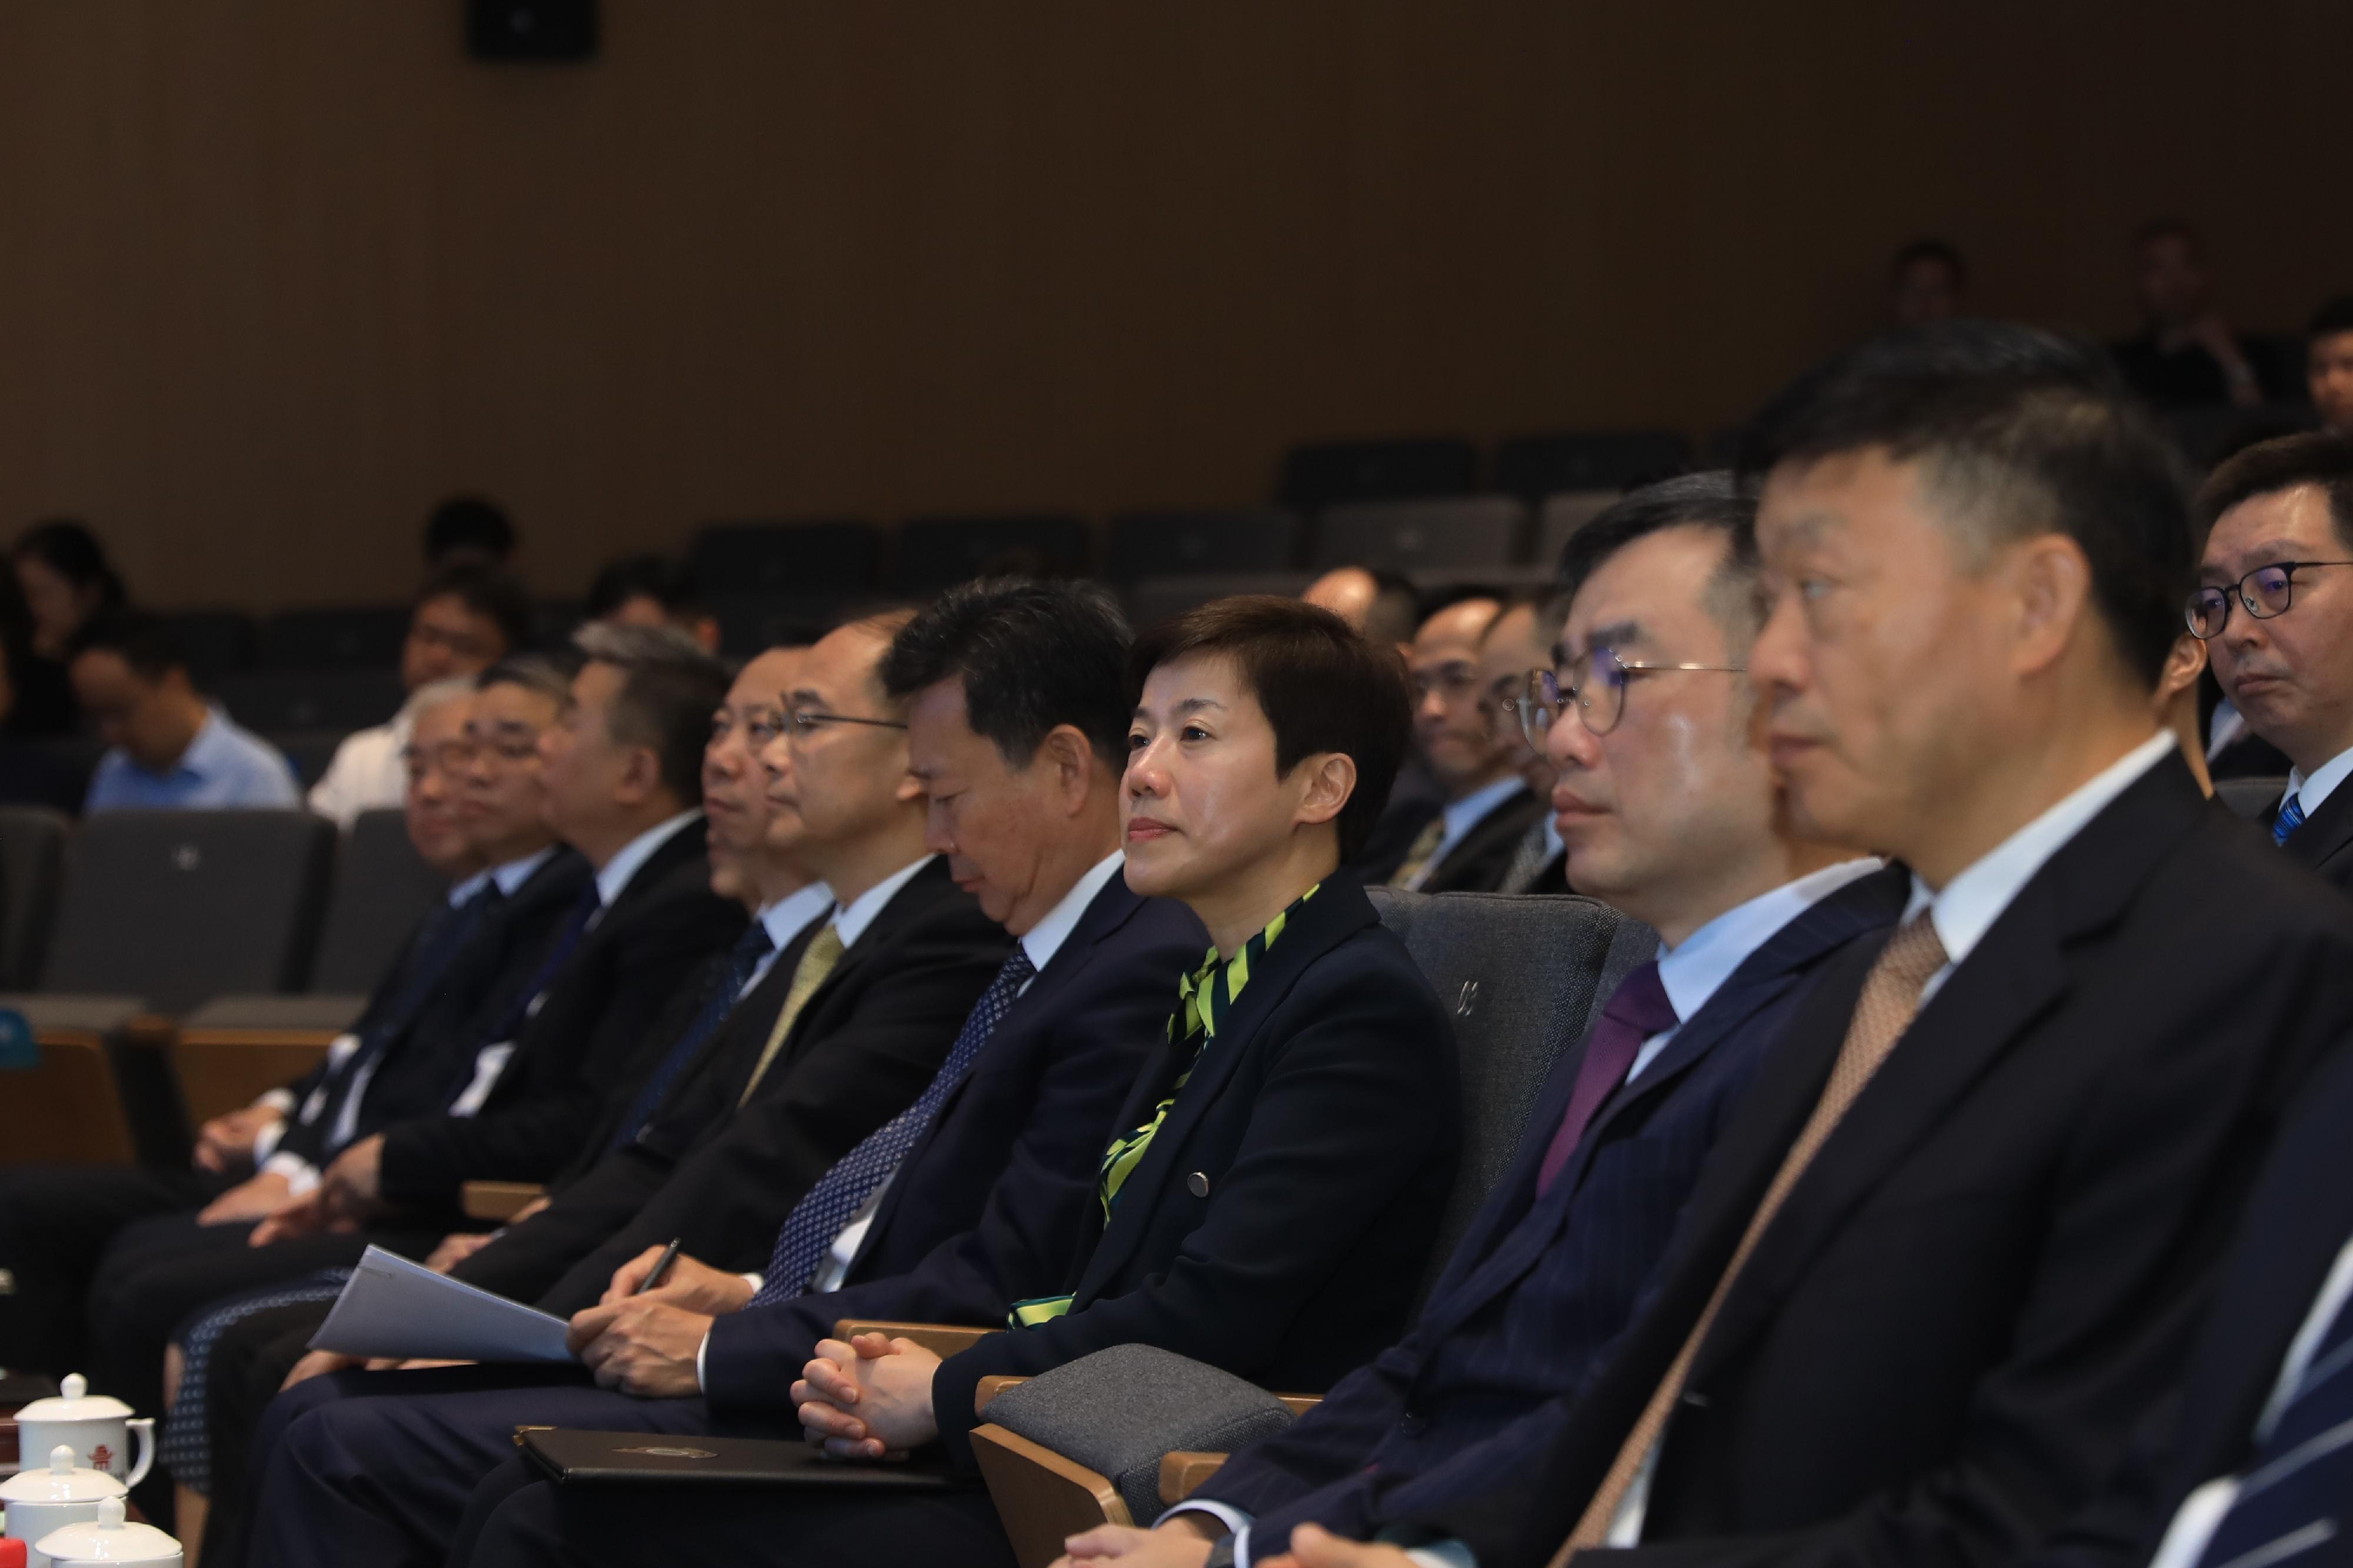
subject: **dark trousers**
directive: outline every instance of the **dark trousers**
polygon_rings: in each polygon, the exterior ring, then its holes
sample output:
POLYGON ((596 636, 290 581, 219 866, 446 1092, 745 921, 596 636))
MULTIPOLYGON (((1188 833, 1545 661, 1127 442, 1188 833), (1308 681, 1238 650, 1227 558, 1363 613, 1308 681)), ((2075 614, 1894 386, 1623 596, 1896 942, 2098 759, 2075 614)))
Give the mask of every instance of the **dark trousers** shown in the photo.
POLYGON ((206 1391, 206 1436, 213 1484, 203 1543, 202 1559, 223 1568, 239 1568, 250 1551, 246 1531, 250 1454, 263 1417, 330 1310, 330 1303, 307 1302, 256 1312, 227 1328, 214 1345, 206 1391))
POLYGON ((985 1489, 890 1497, 783 1489, 554 1485, 512 1457, 479 1486, 448 1561, 452 1568, 632 1568, 659 1563, 758 1564, 763 1568, 1015 1568, 1013 1552, 985 1489))
POLYGON ((97 1378, 89 1362, 88 1300, 101 1259, 124 1226, 156 1216, 192 1213, 227 1187, 227 1180, 192 1171, 164 1168, 27 1168, 0 1173, 0 1264, 15 1279, 14 1293, 0 1295, 0 1365, 60 1375, 76 1372, 92 1374, 95 1390, 125 1397, 142 1414, 158 1414, 153 1403, 142 1405, 97 1378))

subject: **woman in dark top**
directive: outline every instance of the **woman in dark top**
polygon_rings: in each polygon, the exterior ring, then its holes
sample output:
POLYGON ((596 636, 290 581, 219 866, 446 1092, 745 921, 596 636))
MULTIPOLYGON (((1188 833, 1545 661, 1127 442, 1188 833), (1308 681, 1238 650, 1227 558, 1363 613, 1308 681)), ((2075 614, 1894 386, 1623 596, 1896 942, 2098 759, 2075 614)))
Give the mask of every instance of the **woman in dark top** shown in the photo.
POLYGON ((77 520, 55 519, 34 525, 19 538, 11 552, 12 572, 5 594, 0 594, 0 650, 6 658, 10 702, 0 722, 0 733, 19 737, 61 735, 74 731, 79 715, 66 676, 66 652, 77 632, 95 616, 125 604, 125 587, 91 530, 77 520))

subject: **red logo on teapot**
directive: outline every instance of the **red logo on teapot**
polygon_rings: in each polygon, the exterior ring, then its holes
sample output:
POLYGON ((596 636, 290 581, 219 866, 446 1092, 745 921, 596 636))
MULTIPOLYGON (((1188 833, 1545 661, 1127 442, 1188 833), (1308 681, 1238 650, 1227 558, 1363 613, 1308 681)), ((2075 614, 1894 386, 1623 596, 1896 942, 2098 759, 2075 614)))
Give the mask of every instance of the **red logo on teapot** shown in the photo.
POLYGON ((90 1468, 96 1470, 110 1470, 113 1457, 110 1447, 102 1444, 91 1451, 90 1457, 90 1468))

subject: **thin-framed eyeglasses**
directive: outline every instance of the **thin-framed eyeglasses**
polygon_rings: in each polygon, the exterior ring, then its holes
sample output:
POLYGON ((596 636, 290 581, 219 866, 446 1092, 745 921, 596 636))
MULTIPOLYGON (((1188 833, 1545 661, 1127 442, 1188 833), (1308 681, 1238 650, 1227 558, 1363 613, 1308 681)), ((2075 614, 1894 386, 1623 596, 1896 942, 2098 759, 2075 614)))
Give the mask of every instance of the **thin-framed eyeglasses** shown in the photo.
POLYGON ((908 727, 904 722, 868 717, 837 714, 809 710, 790 710, 780 715, 787 743, 799 743, 822 726, 831 724, 854 724, 883 729, 905 731, 908 727))
POLYGON ((1530 671, 1526 696, 1520 700, 1520 719, 1531 745, 1541 750, 1547 734, 1573 699, 1587 731, 1598 736, 1611 732, 1624 717, 1627 689, 1636 676, 1673 672, 1746 673, 1745 666, 1726 667, 1691 663, 1638 663, 1624 661, 1612 648, 1597 646, 1558 670, 1541 668, 1530 671))
POLYGON ((745 708, 739 717, 724 708, 713 712, 711 739, 713 744, 723 742, 740 725, 745 735, 747 743, 754 752, 776 739, 785 727, 785 716, 779 709, 757 705, 745 708))
POLYGON ((2232 584, 2202 586, 2191 594, 2186 606, 2185 620, 2191 634, 2201 640, 2211 640, 2226 627, 2234 598, 2255 619, 2274 618, 2284 613, 2292 605, 2295 572, 2317 567, 2353 565, 2353 561, 2285 561, 2255 567, 2232 584))

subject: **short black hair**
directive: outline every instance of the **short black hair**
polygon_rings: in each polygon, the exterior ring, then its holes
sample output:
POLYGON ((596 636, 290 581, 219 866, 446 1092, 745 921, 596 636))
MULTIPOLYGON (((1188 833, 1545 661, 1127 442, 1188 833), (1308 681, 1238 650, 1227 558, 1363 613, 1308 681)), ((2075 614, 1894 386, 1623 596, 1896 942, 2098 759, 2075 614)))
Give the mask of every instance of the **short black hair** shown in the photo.
POLYGON ((1640 539, 1677 527, 1699 527, 1722 531, 1728 546, 1725 558, 1704 590, 1706 607, 1735 644, 1751 642, 1761 624, 1752 540, 1757 501, 1729 470, 1717 469, 1677 477, 1632 489, 1574 532, 1563 545, 1556 573, 1556 595, 1565 605, 1607 560, 1640 539))
POLYGON ((151 613, 119 606, 92 616, 72 637, 68 650, 69 662, 87 653, 100 651, 115 653, 141 679, 153 684, 175 669, 194 678, 189 661, 169 622, 151 613))
POLYGON ((1412 705, 1402 661, 1389 646, 1373 644, 1331 612, 1298 600, 1270 595, 1249 595, 1217 600, 1164 622, 1140 635, 1128 656, 1128 689, 1132 708, 1153 668, 1195 655, 1219 655, 1233 660, 1274 731, 1276 776, 1286 776, 1307 756, 1326 752, 1345 753, 1354 761, 1356 787, 1335 818, 1343 862, 1357 856, 1382 811, 1411 740, 1412 705))
POLYGON ((2316 310, 2307 326, 2307 337, 2316 340, 2353 331, 2353 293, 2336 297, 2325 302, 2316 310))
POLYGON ((512 685, 543 695, 560 705, 569 700, 571 682, 579 666, 578 658, 559 654, 513 653, 489 665, 473 679, 473 689, 480 692, 499 685, 512 685))
POLYGON ((2326 499, 2341 544, 2353 551, 2353 438, 2326 431, 2294 434, 2257 443, 2240 451, 2215 468, 2198 493, 2198 516, 2203 529, 2209 531, 2223 513, 2249 500, 2308 486, 2317 489, 2326 499))
POLYGON ((1443 585, 1428 591, 1419 597, 1414 630, 1416 635, 1423 625, 1442 612, 1465 603, 1482 600, 1490 601, 1498 605, 1498 614, 1509 596, 1504 590, 1485 584, 1466 583, 1456 583, 1443 585))
POLYGON ((620 610, 632 597, 651 597, 669 616, 682 617, 700 614, 705 606, 697 575, 686 562, 669 556, 650 552, 626 556, 608 563, 596 574, 585 605, 589 619, 601 619, 620 610))
POLYGON ((441 566, 452 554, 474 556, 502 564, 513 552, 517 541, 516 531, 504 510, 498 504, 480 496, 456 496, 441 501, 429 515, 424 536, 424 552, 428 566, 441 566))
POLYGON ((1773 468, 1876 448, 1899 461, 1916 461, 1947 521, 1974 546, 2047 530, 2073 538, 2088 561, 2094 603, 2122 661, 2144 685, 2154 685, 2180 628, 2180 606, 2194 580, 2198 546, 2188 504, 2189 479, 2174 444, 2124 386, 2106 354, 2095 346, 2032 328, 1979 320, 1921 324, 1880 334, 1803 374, 1776 396, 1744 434, 1738 468, 1745 479, 1773 468))
POLYGON ((529 647, 533 637, 534 612, 529 594, 512 575, 485 563, 462 559, 436 571, 418 591, 414 603, 418 605, 446 596, 458 599, 471 613, 491 621, 500 630, 504 652, 518 652, 529 647))
POLYGON ((724 666, 685 635, 672 629, 591 624, 575 632, 574 642, 587 661, 616 666, 625 678, 608 720, 615 740, 651 747, 658 754, 662 781, 684 805, 700 802, 702 756, 710 737, 711 714, 724 702, 731 680, 724 666))
POLYGON ((15 542, 10 554, 13 561, 37 560, 79 590, 98 589, 98 610, 118 608, 127 601, 125 587, 100 540, 87 523, 76 518, 58 517, 39 521, 25 531, 15 542))
POLYGON ((1093 584, 1072 581, 982 579, 949 589, 900 628, 880 667, 887 695, 899 703, 946 679, 961 679, 971 730, 992 742, 1009 766, 1026 766, 1050 731, 1065 723, 1077 729, 1115 774, 1124 768, 1131 702, 1124 663, 1132 636, 1111 595, 1093 584))
POLYGON ((1891 281, 1897 279, 1915 264, 1925 261, 1938 262, 1951 272, 1957 284, 1967 283, 1968 270, 1963 256, 1956 246, 1946 240, 1931 237, 1921 237, 1904 244, 1893 256, 1889 268, 1891 281))

